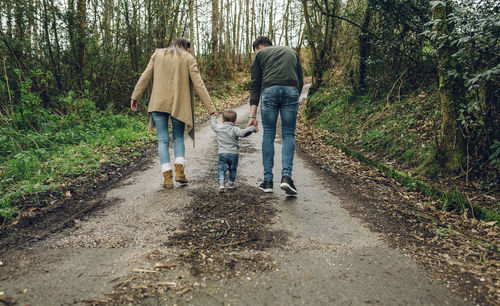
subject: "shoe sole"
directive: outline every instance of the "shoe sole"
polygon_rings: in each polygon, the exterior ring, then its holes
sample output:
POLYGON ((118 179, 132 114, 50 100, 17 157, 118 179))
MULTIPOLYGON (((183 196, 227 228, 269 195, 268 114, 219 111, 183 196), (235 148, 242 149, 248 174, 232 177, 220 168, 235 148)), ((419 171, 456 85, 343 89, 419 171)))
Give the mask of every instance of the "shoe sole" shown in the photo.
POLYGON ((293 188, 287 183, 281 183, 280 188, 286 192, 286 194, 292 196, 296 196, 298 191, 293 188))
POLYGON ((273 189, 271 188, 265 188, 259 187, 259 189, 266 193, 272 193, 273 191, 273 189))

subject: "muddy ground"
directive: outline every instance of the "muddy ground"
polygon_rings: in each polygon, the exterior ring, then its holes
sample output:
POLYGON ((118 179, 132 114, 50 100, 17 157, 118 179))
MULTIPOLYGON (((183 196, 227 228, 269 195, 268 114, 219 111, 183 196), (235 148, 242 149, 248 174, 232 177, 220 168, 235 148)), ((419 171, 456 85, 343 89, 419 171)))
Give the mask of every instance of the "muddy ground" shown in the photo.
MULTIPOLYGON (((247 305, 264 304, 316 304, 357 305, 361 304, 466 305, 470 302, 455 295, 442 283, 434 279, 401 249, 389 247, 379 234, 369 229, 360 216, 352 217, 347 208, 361 206, 366 198, 348 193, 348 189, 317 166, 308 154, 297 153, 294 168, 294 178, 301 194, 295 198, 286 197, 278 187, 281 167, 279 136, 276 140, 275 189, 272 194, 262 194, 257 187, 262 177, 260 147, 262 131, 242 140, 236 190, 223 194, 217 194, 216 172, 217 164, 216 139, 207 124, 198 128, 196 149, 187 141, 187 173, 191 181, 189 186, 166 190, 161 187, 162 179, 157 158, 152 155, 141 168, 80 205, 87 207, 87 201, 98 201, 90 209, 52 221, 50 234, 47 229, 33 230, 33 236, 38 238, 4 244, 0 256, 0 302, 24 305, 115 304, 169 305, 174 304, 210 305, 231 304, 247 305)), ((238 109, 239 122, 244 123, 248 115, 248 106, 238 109)))

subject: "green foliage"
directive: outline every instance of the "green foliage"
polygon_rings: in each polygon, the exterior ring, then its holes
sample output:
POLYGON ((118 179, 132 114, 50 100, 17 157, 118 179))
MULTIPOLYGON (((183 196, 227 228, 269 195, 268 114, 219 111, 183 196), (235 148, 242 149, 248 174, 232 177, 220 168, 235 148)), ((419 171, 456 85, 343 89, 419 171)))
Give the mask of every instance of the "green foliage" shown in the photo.
MULTIPOLYGON (((450 211, 455 210, 460 213, 469 212, 471 216, 484 221, 497 221, 500 225, 500 205, 494 210, 471 205, 468 200, 464 198, 463 194, 455 187, 448 191, 442 192, 432 186, 421 180, 410 176, 406 173, 398 170, 369 158, 333 140, 329 136, 324 140, 329 144, 338 148, 348 155, 355 158, 368 165, 373 166, 382 171, 384 174, 400 183, 403 186, 412 191, 416 191, 420 192, 428 197, 441 201, 442 205, 442 209, 450 211)), ((445 235, 448 230, 444 230, 439 233, 445 235)))
POLYGON ((416 168, 425 163, 429 163, 435 156, 432 127, 431 123, 438 114, 434 106, 435 97, 430 97, 422 102, 416 97, 408 98, 388 105, 385 99, 374 99, 370 96, 357 96, 330 88, 324 87, 309 98, 306 106, 305 113, 308 119, 314 115, 316 126, 329 131, 336 140, 354 147, 376 154, 384 161, 391 161, 396 160, 409 168, 416 168))
MULTIPOLYGON (((364 76, 366 89, 375 97, 385 96, 390 91, 389 97, 394 97, 397 93, 402 94, 411 92, 421 86, 427 86, 433 82, 432 78, 423 77, 427 75, 435 75, 437 72, 435 59, 433 55, 433 49, 428 39, 424 39, 420 34, 427 29, 427 25, 431 18, 431 9, 428 0, 387 0, 377 1, 369 0, 367 5, 371 7, 364 13, 372 15, 367 26, 371 35, 360 33, 360 55, 360 60, 365 57, 366 71, 364 76), (394 85, 399 86, 397 91, 391 91, 394 85), (366 35, 363 40, 362 35, 366 35)), ((359 75, 365 72, 359 70, 359 75)))
POLYGON ((475 170, 488 173, 487 180, 497 181, 500 176, 500 166, 489 158, 495 151, 494 140, 500 138, 500 111, 498 101, 500 101, 500 90, 498 86, 498 79, 500 75, 500 48, 499 37, 500 25, 498 15, 500 11, 500 2, 493 0, 478 1, 470 0, 465 1, 432 1, 433 7, 446 6, 450 12, 447 18, 447 33, 440 35, 434 29, 442 25, 442 20, 438 19, 429 23, 433 30, 424 32, 434 41, 437 48, 447 47, 451 53, 450 59, 454 62, 453 67, 447 69, 445 77, 454 80, 464 88, 456 89, 466 94, 458 94, 460 102, 457 106, 458 119, 467 147, 468 152, 475 152, 468 155, 475 170))
MULTIPOLYGON (((92 175, 105 163, 119 163, 123 161, 118 153, 124 148, 150 142, 152 138, 147 135, 146 118, 142 116, 129 116, 113 113, 112 105, 103 111, 98 111, 92 100, 72 90, 58 99, 61 107, 57 109, 43 108, 40 98, 31 90, 30 81, 25 80, 21 89, 21 104, 17 106, 13 116, 0 118, 0 169, 0 219, 11 219, 16 213, 17 206, 25 196, 37 198, 46 192, 56 190, 67 183, 69 179, 83 175, 92 175)), ((40 200, 39 205, 45 205, 44 201, 40 200)))
POLYGON ((453 211, 451 210, 456 210, 460 213, 462 213, 466 211, 469 205, 468 202, 463 196, 458 189, 454 186, 451 190, 443 193, 441 197, 442 201, 443 201, 442 208, 444 210, 453 211))

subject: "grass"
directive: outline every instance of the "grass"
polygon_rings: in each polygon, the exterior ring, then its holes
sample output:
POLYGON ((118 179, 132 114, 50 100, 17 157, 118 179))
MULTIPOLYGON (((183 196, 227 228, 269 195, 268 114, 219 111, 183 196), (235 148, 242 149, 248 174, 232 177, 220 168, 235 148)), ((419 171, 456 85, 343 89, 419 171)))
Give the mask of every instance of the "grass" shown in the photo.
POLYGON ((428 162, 433 159, 435 151, 432 129, 434 122, 438 120, 439 114, 435 107, 437 96, 432 96, 423 102, 417 96, 390 102, 373 99, 369 96, 355 96, 349 93, 338 92, 333 89, 321 89, 310 98, 306 112, 307 117, 315 119, 315 126, 329 131, 337 142, 341 142, 364 152, 368 152, 374 156, 380 157, 381 162, 391 162, 395 161, 409 169, 418 170, 418 166, 428 162))
MULTIPOLYGON (((17 215, 20 208, 31 205, 42 206, 47 205, 50 200, 47 195, 57 193, 62 197, 74 181, 79 178, 91 178, 103 171, 108 166, 118 166, 123 165, 142 155, 151 144, 156 141, 156 136, 148 134, 149 115, 139 113, 117 114, 111 105, 107 110, 99 111, 87 93, 68 92, 65 96, 54 99, 58 106, 53 109, 42 107, 41 98, 32 91, 28 85, 23 88, 19 103, 9 116, 0 116, 0 226, 17 215)), ((237 94, 245 91, 249 81, 240 74, 235 80, 218 84, 211 92, 213 101, 215 105, 227 98, 230 94, 237 94)), ((198 100, 195 106, 195 114, 201 118, 207 117, 206 111, 198 100)), ((141 104, 143 110, 145 105, 141 104)))
POLYGON ((435 178, 440 176, 440 168, 435 160, 436 148, 434 141, 436 128, 439 117, 438 99, 437 95, 430 95, 423 97, 410 97, 399 100, 387 101, 383 99, 373 99, 369 96, 358 96, 330 87, 326 87, 319 90, 308 99, 305 115, 306 119, 310 119, 314 126, 329 132, 326 142, 337 147, 349 155, 358 159, 364 163, 377 168, 409 189, 420 192, 431 198, 440 200, 442 204, 442 209, 461 212, 468 210, 474 217, 487 221, 496 221, 500 224, 500 209, 489 209, 471 205, 467 199, 455 188, 445 191, 438 190, 421 179, 422 176, 435 178), (389 165, 395 163, 406 171, 398 171, 389 165))
MULTIPOLYGON (((147 115, 130 115, 115 114, 109 111, 92 111, 85 120, 77 116, 71 119, 67 116, 62 118, 46 111, 43 123, 39 129, 14 129, 4 117, 0 129, 2 136, 0 140, 0 222, 6 222, 16 215, 19 207, 23 205, 26 197, 34 198, 36 203, 37 196, 42 197, 46 192, 61 190, 74 179, 82 175, 89 176, 95 175, 102 166, 112 164, 119 165, 129 162, 128 158, 141 155, 141 150, 132 149, 138 147, 144 147, 153 141, 153 137, 147 134, 147 115)), ((45 201, 39 201, 37 205, 46 205, 45 201)))
POLYGON ((495 221, 500 225, 500 216, 499 211, 495 211, 480 207, 471 205, 459 191, 455 187, 448 191, 441 191, 421 180, 410 176, 405 172, 399 171, 387 165, 378 162, 369 158, 362 154, 334 141, 330 137, 326 137, 325 141, 330 145, 335 146, 348 155, 355 158, 368 165, 375 167, 380 170, 389 177, 394 179, 405 187, 411 191, 417 191, 433 199, 440 200, 442 204, 442 209, 450 211, 455 210, 461 213, 465 212, 469 208, 471 208, 471 213, 475 218, 486 221, 495 221))

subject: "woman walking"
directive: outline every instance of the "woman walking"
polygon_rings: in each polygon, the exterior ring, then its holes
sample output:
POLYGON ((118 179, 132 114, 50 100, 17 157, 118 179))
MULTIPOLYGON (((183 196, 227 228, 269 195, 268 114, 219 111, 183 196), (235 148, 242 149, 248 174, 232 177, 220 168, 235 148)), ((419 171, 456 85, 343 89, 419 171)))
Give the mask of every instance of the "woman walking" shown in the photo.
POLYGON ((216 110, 211 101, 210 97, 199 72, 196 60, 190 53, 190 41, 184 38, 177 38, 169 48, 156 50, 152 56, 146 68, 137 83, 131 97, 131 110, 137 111, 138 101, 152 78, 153 84, 148 110, 151 116, 150 127, 156 126, 158 138, 158 151, 164 180, 163 187, 170 189, 174 186, 172 168, 170 163, 168 122, 170 117, 172 124, 172 136, 174 144, 174 156, 175 180, 183 185, 188 183, 184 170, 185 160, 184 129, 186 129, 194 144, 194 89, 211 115, 217 115, 216 110))

